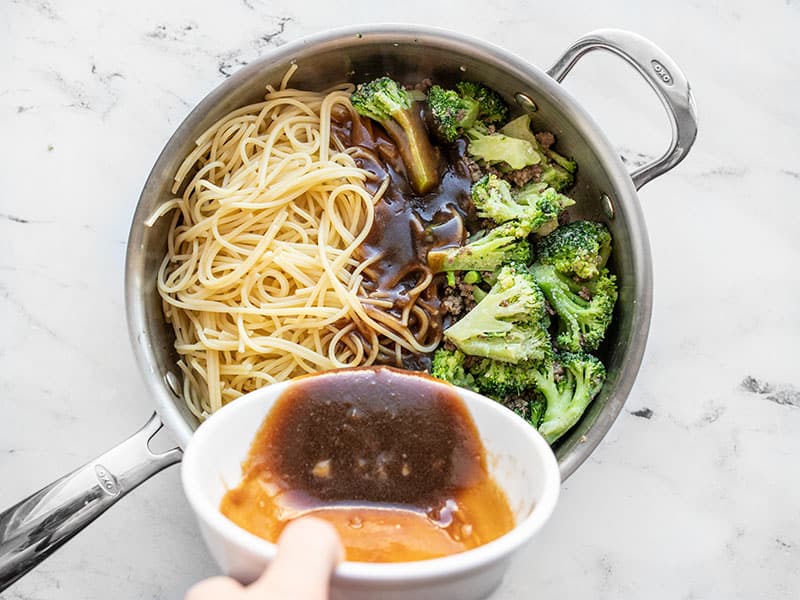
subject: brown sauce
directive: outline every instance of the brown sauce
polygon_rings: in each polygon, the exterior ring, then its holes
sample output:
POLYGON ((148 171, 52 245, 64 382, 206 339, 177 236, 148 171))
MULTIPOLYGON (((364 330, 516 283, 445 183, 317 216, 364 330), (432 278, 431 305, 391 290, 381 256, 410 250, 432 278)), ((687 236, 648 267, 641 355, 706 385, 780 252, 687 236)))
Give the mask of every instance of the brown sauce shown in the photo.
POLYGON ((278 399, 262 425, 242 466, 243 476, 239 485, 225 494, 220 511, 244 529, 273 542, 290 520, 309 514, 328 520, 338 529, 349 561, 396 562, 428 559, 465 551, 495 539, 512 529, 515 523, 506 496, 487 472, 485 452, 471 416, 456 392, 422 375, 412 376, 384 367, 337 371, 318 378, 299 379, 278 399))
MULTIPOLYGON (((347 147, 362 150, 354 155, 359 166, 375 175, 375 179, 367 183, 370 192, 375 193, 385 179, 389 178, 389 186, 375 207, 375 220, 367 238, 359 249, 364 260, 374 260, 374 268, 365 269, 364 288, 369 295, 392 302, 390 313, 399 320, 408 304, 416 304, 426 312, 428 323, 415 322, 414 316, 403 326, 416 333, 421 344, 440 341, 444 314, 438 290, 442 278, 438 277, 425 290, 419 287, 430 272, 427 263, 427 254, 430 249, 461 245, 466 235, 464 221, 470 206, 471 177, 465 161, 466 145, 462 140, 451 146, 439 148, 439 170, 441 177, 439 185, 426 195, 415 195, 407 181, 399 151, 395 144, 377 124, 344 111, 334 116, 333 133, 347 147)), ((404 355, 401 364, 397 364, 396 357, 392 354, 379 357, 379 362, 419 370, 428 368, 428 357, 404 355)))

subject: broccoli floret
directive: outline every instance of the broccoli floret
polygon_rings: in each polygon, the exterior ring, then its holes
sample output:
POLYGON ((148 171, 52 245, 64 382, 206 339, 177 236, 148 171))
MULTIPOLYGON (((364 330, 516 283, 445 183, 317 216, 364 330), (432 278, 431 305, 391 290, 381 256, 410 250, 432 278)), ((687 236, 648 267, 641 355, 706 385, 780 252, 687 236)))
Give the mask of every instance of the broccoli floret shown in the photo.
POLYGON ((482 177, 471 186, 471 197, 479 216, 483 218, 490 218, 499 223, 515 220, 521 213, 511 193, 511 186, 509 182, 491 173, 482 177))
POLYGON ((446 90, 434 84, 429 90, 427 99, 435 131, 439 138, 446 142, 453 142, 459 135, 462 130, 472 127, 478 117, 479 103, 473 99, 460 97, 458 93, 452 90, 446 90))
POLYGON ((550 343, 544 297, 528 270, 522 265, 505 265, 498 272, 496 281, 490 290, 475 307, 456 323, 444 331, 444 336, 464 353, 474 356, 515 363, 527 360, 541 360, 550 348, 550 343))
POLYGON ((605 380, 606 372, 602 363, 596 357, 583 353, 560 352, 556 355, 555 360, 544 363, 531 374, 535 381, 535 387, 544 397, 546 408, 538 430, 551 445, 578 422, 588 405, 600 390, 605 380))
POLYGON ((472 82, 461 82, 456 85, 457 89, 462 98, 469 99, 476 101, 479 105, 478 118, 484 122, 490 124, 502 123, 506 121, 508 114, 508 107, 497 92, 481 84, 472 82))
POLYGON ((480 392, 499 401, 510 395, 518 395, 535 383, 531 373, 538 367, 535 361, 524 361, 517 363, 504 362, 488 359, 481 359, 471 366, 470 371, 475 378, 476 384, 480 392))
POLYGON ((588 221, 575 221, 559 228, 545 237, 540 238, 537 242, 537 260, 542 263, 553 265, 558 272, 584 279, 589 279, 597 276, 608 260, 611 250, 611 234, 603 223, 588 221))
POLYGON ((500 132, 511 137, 525 140, 531 143, 537 149, 541 147, 531 129, 531 122, 530 118, 526 113, 510 121, 501 128, 500 132))
POLYGON ((380 123, 397 145, 408 175, 409 182, 416 193, 422 194, 428 192, 438 184, 439 179, 437 154, 430 142, 427 132, 418 111, 414 109, 412 101, 407 91, 389 77, 383 77, 367 83, 359 84, 351 95, 351 103, 357 112, 380 123))
POLYGON ((533 374, 540 366, 541 361, 524 361, 516 364, 486 359, 482 359, 470 367, 470 372, 474 375, 476 383, 480 392, 504 405, 529 422, 537 429, 545 410, 545 403, 542 397, 535 389, 535 381, 533 374))
POLYGON ((542 160, 542 156, 535 150, 533 145, 528 141, 507 136, 501 133, 490 133, 488 129, 481 124, 477 124, 465 131, 469 141, 467 151, 470 156, 489 165, 506 166, 512 170, 516 170, 531 165, 539 164, 542 160))
POLYGON ((531 207, 531 230, 540 235, 547 235, 558 227, 558 215, 566 208, 575 204, 575 201, 544 183, 529 183, 515 193, 515 198, 517 203, 531 207))
POLYGON ((525 229, 515 222, 507 222, 491 230, 486 234, 462 246, 449 248, 431 250, 427 256, 428 265, 434 272, 451 271, 494 271, 503 264, 514 262, 526 264, 531 261, 531 248, 526 236, 525 229))
POLYGON ((542 184, 529 184, 513 194, 509 182, 489 173, 473 185, 471 195, 479 217, 491 219, 498 223, 516 221, 527 231, 545 235, 557 227, 559 213, 565 208, 574 204, 573 200, 542 184))
POLYGON ((574 181, 574 174, 577 169, 577 163, 557 153, 551 149, 545 149, 536 138, 531 129, 530 117, 525 114, 511 121, 501 128, 500 132, 510 137, 521 139, 531 143, 535 151, 546 158, 539 163, 541 170, 539 181, 545 183, 558 191, 568 188, 574 181))
POLYGON ((556 343, 561 348, 572 351, 596 349, 604 337, 606 330, 612 319, 613 309, 618 295, 615 276, 609 273, 607 269, 602 269, 596 278, 585 282, 578 282, 565 275, 557 272, 554 266, 536 262, 531 268, 533 276, 558 317, 558 328, 556 343))
POLYGON ((545 401, 540 395, 530 401, 529 406, 529 414, 528 419, 533 426, 538 429, 542 422, 547 406, 545 401))
POLYGON ((574 175, 560 167, 546 162, 542 164, 542 172, 539 178, 539 181, 551 187, 557 191, 561 191, 570 187, 574 182, 574 175))
POLYGON ((450 351, 440 347, 434 354, 432 361, 431 373, 433 377, 447 381, 457 386, 474 391, 478 391, 473 376, 465 370, 464 365, 465 356, 460 350, 450 351))

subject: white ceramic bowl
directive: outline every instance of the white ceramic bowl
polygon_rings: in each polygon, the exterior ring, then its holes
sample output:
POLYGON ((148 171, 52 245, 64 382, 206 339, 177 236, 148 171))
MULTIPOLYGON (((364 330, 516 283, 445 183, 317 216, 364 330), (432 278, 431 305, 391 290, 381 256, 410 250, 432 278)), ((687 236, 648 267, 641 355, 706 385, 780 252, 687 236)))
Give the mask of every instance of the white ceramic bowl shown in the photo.
MULTIPOLYGON (((559 496, 560 478, 557 462, 549 446, 533 428, 511 411, 478 394, 453 387, 463 399, 475 423, 487 453, 487 465, 494 479, 506 492, 516 523, 514 530, 489 543, 462 553, 426 561, 378 564, 374 563, 344 562, 337 567, 332 579, 331 598, 335 600, 395 600, 411 598, 418 600, 476 600, 485 598, 500 584, 512 558, 540 529, 551 515, 559 496)), ((206 544, 223 572, 243 582, 256 579, 275 555, 275 545, 244 530, 222 515, 218 508, 225 492, 240 483, 242 463, 257 432, 276 399, 291 385, 291 381, 265 387, 249 394, 224 407, 199 427, 186 449, 182 465, 182 480, 185 493, 197 519, 206 544)), ((336 373, 322 373, 313 377, 332 377, 336 373)))

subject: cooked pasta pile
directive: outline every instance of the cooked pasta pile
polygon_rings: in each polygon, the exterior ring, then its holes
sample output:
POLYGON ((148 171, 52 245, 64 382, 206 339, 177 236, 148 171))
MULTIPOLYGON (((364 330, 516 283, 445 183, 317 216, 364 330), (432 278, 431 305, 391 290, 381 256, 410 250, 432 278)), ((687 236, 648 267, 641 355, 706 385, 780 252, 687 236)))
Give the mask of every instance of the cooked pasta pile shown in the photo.
POLYGON ((165 316, 174 328, 184 379, 183 396, 190 410, 201 419, 243 394, 266 384, 317 371, 373 363, 379 355, 399 355, 402 347, 414 352, 433 350, 418 343, 401 320, 382 314, 382 300, 363 293, 363 271, 378 259, 363 260, 357 251, 373 224, 376 204, 388 183, 375 181, 375 176, 357 165, 358 148, 346 148, 331 132, 331 109, 352 111, 349 98, 353 86, 346 83, 322 93, 287 88, 289 72, 278 89, 268 87, 265 101, 233 111, 209 128, 196 142, 196 149, 186 158, 175 177, 173 193, 180 195, 165 203, 148 221, 170 214, 168 249, 158 274, 158 289, 163 299, 165 316))

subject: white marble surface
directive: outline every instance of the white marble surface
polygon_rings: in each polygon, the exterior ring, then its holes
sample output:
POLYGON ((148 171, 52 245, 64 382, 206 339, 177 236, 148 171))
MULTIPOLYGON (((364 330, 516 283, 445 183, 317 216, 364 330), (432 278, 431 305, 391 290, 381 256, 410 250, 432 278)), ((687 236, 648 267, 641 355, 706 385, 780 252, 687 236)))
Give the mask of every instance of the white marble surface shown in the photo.
MULTIPOLYGON (((353 22, 395 21, 440 24, 494 41, 545 67, 577 36, 602 25, 629 28, 655 40, 683 66, 693 85, 701 117, 700 138, 686 163, 640 192, 653 247, 656 287, 652 330, 642 370, 624 412, 592 458, 566 483, 555 518, 513 568, 495 600, 556 597, 605 599, 796 598, 800 592, 800 400, 799 230, 800 216, 800 4, 797 0, 545 3, 509 2, 425 2, 410 0, 364 11, 362 2, 258 1, 207 2, 2 0, 0 4, 0 433, 0 506, 5 506, 119 441, 146 420, 151 408, 128 344, 123 308, 123 268, 126 234, 140 188, 162 145, 190 108, 229 73, 275 46, 308 33, 353 22)), ((190 583, 216 572, 191 519, 174 468, 146 484, 2 596, 10 600, 179 598, 190 583)), ((590 57, 576 69, 567 82, 629 158, 657 153, 668 134, 658 103, 628 69, 611 58, 590 57)))

